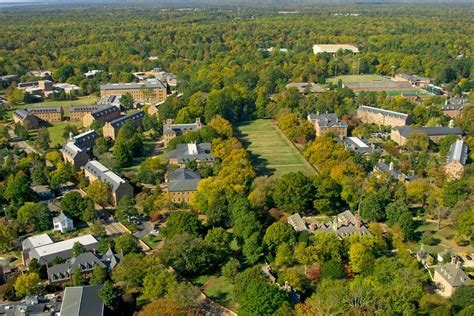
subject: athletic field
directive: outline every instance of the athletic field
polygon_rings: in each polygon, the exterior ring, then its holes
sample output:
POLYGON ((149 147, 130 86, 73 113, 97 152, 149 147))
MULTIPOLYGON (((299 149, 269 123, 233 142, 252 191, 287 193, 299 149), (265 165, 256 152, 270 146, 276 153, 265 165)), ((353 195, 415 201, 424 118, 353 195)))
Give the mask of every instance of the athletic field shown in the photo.
POLYGON ((314 170, 306 161, 297 149, 286 138, 278 128, 273 125, 271 120, 254 120, 256 121, 247 122, 237 125, 237 130, 239 137, 251 156, 253 165, 259 175, 275 175, 279 176, 291 172, 301 171, 307 174, 313 174, 314 170))

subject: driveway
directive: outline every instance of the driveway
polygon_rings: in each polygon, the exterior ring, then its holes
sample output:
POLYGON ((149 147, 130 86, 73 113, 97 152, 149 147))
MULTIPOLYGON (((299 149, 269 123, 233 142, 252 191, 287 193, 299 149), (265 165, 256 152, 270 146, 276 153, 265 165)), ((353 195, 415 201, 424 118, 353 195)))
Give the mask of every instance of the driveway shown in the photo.
POLYGON ((154 226, 152 222, 150 221, 144 221, 140 224, 143 228, 135 233, 134 236, 138 238, 138 239, 142 238, 146 236, 153 230, 154 226))

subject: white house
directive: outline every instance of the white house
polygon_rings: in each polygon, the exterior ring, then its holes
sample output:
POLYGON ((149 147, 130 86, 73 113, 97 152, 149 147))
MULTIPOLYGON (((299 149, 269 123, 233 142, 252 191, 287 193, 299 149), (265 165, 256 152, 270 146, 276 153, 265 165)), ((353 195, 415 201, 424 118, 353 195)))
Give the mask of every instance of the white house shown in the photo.
POLYGON ((62 212, 58 216, 53 218, 53 226, 55 231, 59 231, 63 233, 67 232, 73 229, 74 229, 73 220, 69 218, 62 212))

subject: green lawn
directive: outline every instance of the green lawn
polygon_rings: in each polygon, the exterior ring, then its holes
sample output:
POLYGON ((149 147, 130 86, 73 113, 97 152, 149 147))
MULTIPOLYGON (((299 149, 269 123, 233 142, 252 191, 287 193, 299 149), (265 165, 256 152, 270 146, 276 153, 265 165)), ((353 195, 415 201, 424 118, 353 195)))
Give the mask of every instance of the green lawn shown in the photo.
POLYGON ((252 162, 256 170, 259 175, 269 175, 274 174, 278 176, 291 172, 301 171, 310 174, 315 171, 305 160, 301 154, 286 138, 277 127, 273 125, 271 120, 256 120, 254 121, 242 123, 237 126, 237 132, 242 142, 251 155, 252 162))
POLYGON ((192 279, 192 283, 201 288, 202 292, 203 292, 212 300, 219 304, 228 308, 232 310, 236 310, 236 303, 232 301, 231 297, 231 293, 233 288, 233 284, 229 283, 227 279, 222 276, 215 276, 203 275, 205 276, 200 276, 193 280, 192 279))
POLYGON ((51 139, 51 147, 53 147, 57 145, 58 144, 62 145, 66 143, 66 139, 63 138, 63 134, 65 126, 70 125, 74 125, 81 129, 82 125, 82 122, 78 121, 66 121, 62 122, 59 122, 51 123, 51 125, 48 129, 51 139))
POLYGON ((161 237, 157 236, 150 235, 143 237, 141 240, 146 243, 149 247, 153 249, 157 247, 157 246, 161 240, 161 237))

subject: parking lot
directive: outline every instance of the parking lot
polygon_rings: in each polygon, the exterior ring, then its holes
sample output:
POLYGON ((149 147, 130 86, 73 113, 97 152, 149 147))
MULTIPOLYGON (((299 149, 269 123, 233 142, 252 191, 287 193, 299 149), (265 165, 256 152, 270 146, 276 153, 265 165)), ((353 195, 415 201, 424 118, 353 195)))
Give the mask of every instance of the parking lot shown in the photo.
POLYGON ((104 225, 104 227, 106 231, 107 236, 110 236, 122 234, 129 234, 130 232, 125 226, 117 222, 105 222, 104 225))

